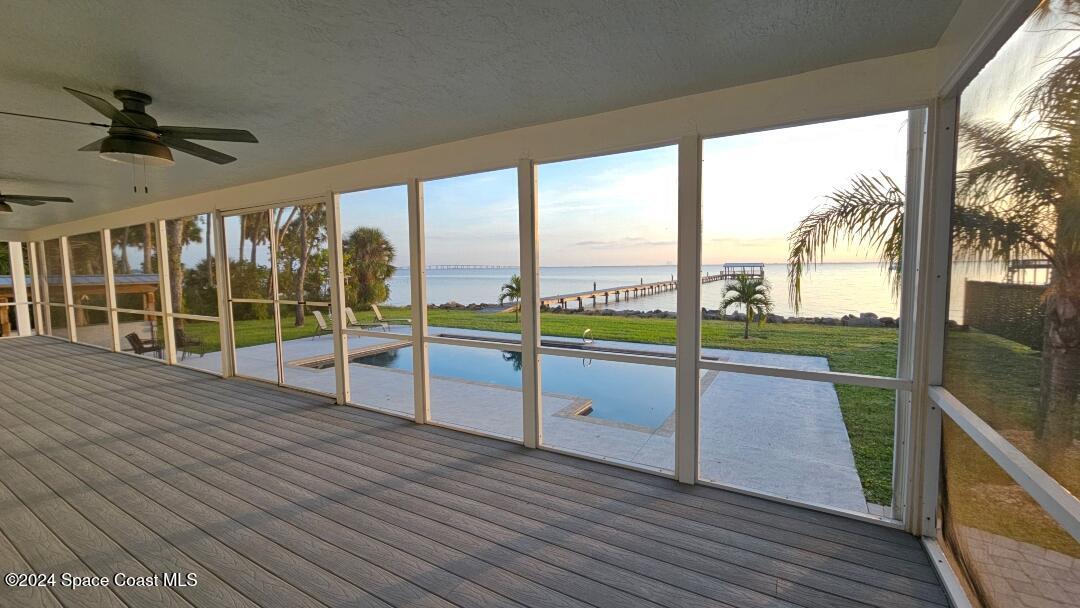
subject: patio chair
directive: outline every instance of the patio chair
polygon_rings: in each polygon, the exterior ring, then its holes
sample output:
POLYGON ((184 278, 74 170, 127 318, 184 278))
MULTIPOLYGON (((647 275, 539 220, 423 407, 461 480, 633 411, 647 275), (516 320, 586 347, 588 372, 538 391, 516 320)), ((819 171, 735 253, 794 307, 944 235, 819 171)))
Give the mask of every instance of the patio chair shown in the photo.
POLYGON ((125 338, 132 348, 135 354, 142 355, 150 353, 156 353, 159 358, 163 358, 163 345, 152 340, 141 338, 135 331, 126 335, 125 338))
POLYGON ((324 334, 331 334, 332 331, 321 311, 317 310, 313 310, 312 313, 316 321, 318 326, 315 334, 313 334, 312 339, 313 339, 324 334))
POLYGON ((376 304, 372 304, 371 307, 377 321, 381 323, 385 323, 391 325, 411 325, 411 319, 407 318, 400 318, 384 319, 381 314, 380 310, 376 304))
MULTIPOLYGON (((189 353, 186 349, 190 347, 194 347, 201 346, 202 342, 200 338, 188 336, 182 328, 177 327, 174 331, 176 348, 181 354, 181 360, 185 360, 189 353)), ((204 356, 205 353, 199 352, 200 357, 204 356)))
POLYGON ((389 331, 387 322, 366 323, 362 323, 358 321, 353 310, 349 307, 345 307, 344 311, 347 324, 347 326, 354 326, 363 329, 381 329, 385 331, 389 331))

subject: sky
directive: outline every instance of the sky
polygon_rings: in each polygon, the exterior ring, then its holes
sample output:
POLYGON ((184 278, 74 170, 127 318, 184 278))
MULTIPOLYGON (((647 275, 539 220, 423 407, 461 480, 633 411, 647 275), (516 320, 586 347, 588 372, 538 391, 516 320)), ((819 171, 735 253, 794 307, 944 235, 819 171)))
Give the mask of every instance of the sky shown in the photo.
MULTIPOLYGON (((859 173, 887 173, 902 185, 905 174, 907 112, 903 112, 708 140, 704 143, 703 206, 703 261, 708 264, 736 261, 783 262, 786 258, 788 232, 813 208, 826 202, 824 196, 859 173)), ((541 266, 649 265, 675 264, 677 252, 677 147, 665 147, 539 165, 538 169, 540 258, 541 266)), ((514 168, 424 182, 427 264, 518 264, 516 173, 514 168)), ((407 200, 404 186, 349 193, 342 197, 343 226, 375 225, 384 230, 398 251, 398 266, 408 266, 407 200)), ((865 261, 863 252, 840 248, 830 261, 865 261)))
MULTIPOLYGON (((1031 18, 1014 34, 962 92, 960 112, 962 121, 978 121, 991 120, 1003 123, 1010 122, 1022 100, 1023 94, 1043 76, 1057 65, 1059 58, 1080 47, 1080 39, 1074 26, 1070 26, 1059 13, 1054 13, 1048 20, 1040 21, 1031 18)), ((1031 120, 1023 120, 1022 126, 1031 120)))

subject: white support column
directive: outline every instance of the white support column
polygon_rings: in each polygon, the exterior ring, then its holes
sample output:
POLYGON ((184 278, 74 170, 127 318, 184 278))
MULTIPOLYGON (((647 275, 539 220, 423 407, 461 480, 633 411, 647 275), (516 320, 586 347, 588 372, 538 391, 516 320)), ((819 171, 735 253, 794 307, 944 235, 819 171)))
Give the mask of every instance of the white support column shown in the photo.
POLYGON ((410 275, 412 294, 412 313, 411 317, 413 348, 414 408, 414 420, 420 424, 427 423, 430 419, 430 388, 428 364, 428 348, 426 338, 428 332, 425 263, 423 183, 417 178, 413 178, 408 181, 408 210, 410 229, 410 275))
POLYGON ((926 178, 923 183, 918 248, 920 273, 917 280, 914 324, 916 329, 914 358, 912 404, 912 436, 911 491, 904 519, 907 528, 913 533, 931 537, 936 537, 941 458, 941 411, 928 397, 928 386, 941 384, 946 323, 948 319, 949 274, 951 263, 951 217, 954 189, 957 140, 958 98, 952 97, 933 101, 928 112, 926 178))
POLYGON ((42 304, 43 300, 43 296, 41 290, 41 284, 44 274, 39 266, 38 243, 34 242, 28 244, 27 248, 30 259, 31 281, 31 293, 36 330, 38 335, 46 335, 50 333, 47 329, 49 322, 47 312, 42 304))
POLYGON ((119 339, 119 327, 115 283, 115 275, 113 263, 111 237, 111 229, 104 229, 101 233, 103 272, 105 283, 105 289, 106 305, 108 309, 108 316, 110 327, 110 340, 111 349, 115 352, 120 352, 121 346, 119 339))
POLYGON ((49 293, 47 259, 44 242, 36 242, 32 254, 34 263, 32 270, 35 276, 34 287, 36 296, 39 303, 37 308, 39 316, 38 323, 39 334, 53 336, 51 324, 51 310, 49 306, 49 293))
POLYGON ((65 309, 69 341, 73 342, 77 342, 77 330, 75 325, 74 302, 74 298, 71 278, 70 247, 68 238, 65 236, 59 238, 65 309))
MULTIPOLYGON (((913 374, 916 327, 914 311, 920 272, 918 249, 922 196, 925 168, 926 108, 909 110, 908 117, 907 177, 905 187, 905 202, 902 257, 900 264, 901 279, 897 376, 901 378, 911 378, 913 374)), ((907 499, 911 494, 911 448, 913 444, 911 417, 911 391, 896 391, 894 403, 893 496, 890 515, 896 519, 903 519, 907 509, 907 499)))
POLYGON ((330 302, 333 331, 333 337, 336 383, 336 403, 340 405, 347 404, 351 397, 351 392, 348 357, 348 337, 343 331, 345 327, 344 310, 346 306, 340 220, 340 195, 336 193, 329 193, 326 212, 329 261, 330 302))
POLYGON ((280 290, 278 280, 278 257, 277 227, 275 214, 280 213, 280 208, 274 208, 266 211, 269 230, 269 239, 271 274, 270 278, 273 303, 272 305, 275 331, 275 342, 277 369, 277 384, 284 384, 284 358, 280 309, 280 290))
POLYGON ((224 226, 224 219, 219 213, 214 212, 210 219, 214 227, 214 267, 217 284, 217 291, 221 368, 222 376, 227 377, 234 377, 236 372, 236 357, 233 336, 233 319, 231 303, 231 289, 229 275, 224 226))
POLYGON ((161 311, 163 315, 163 338, 165 362, 173 366, 176 362, 176 350, 173 311, 173 304, 171 298, 171 279, 170 274, 166 224, 166 220, 159 220, 154 223, 156 233, 159 274, 161 311))
POLYGON ((535 448, 542 444, 542 389, 539 350, 541 335, 539 320, 539 299, 538 198, 536 166, 532 160, 522 159, 518 164, 519 229, 521 294, 520 307, 522 351, 523 433, 523 442, 526 447, 535 448))
POLYGON ((678 239, 677 294, 676 401, 676 479, 680 482, 690 484, 696 483, 698 471, 700 384, 699 363, 701 351, 700 333, 701 327, 701 305, 700 301, 702 144, 698 134, 680 138, 678 156, 678 239))
POLYGON ((18 335, 23 336, 32 335, 31 324, 31 317, 27 298, 25 264, 22 249, 22 243, 16 242, 8 242, 14 301, 16 310, 16 319, 18 335))

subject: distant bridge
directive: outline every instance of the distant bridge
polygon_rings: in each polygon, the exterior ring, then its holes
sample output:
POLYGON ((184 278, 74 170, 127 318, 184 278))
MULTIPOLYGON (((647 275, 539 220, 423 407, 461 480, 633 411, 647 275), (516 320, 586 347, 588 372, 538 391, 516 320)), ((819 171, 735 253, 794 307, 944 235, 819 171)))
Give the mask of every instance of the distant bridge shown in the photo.
POLYGON ((466 270, 489 269, 516 269, 518 266, 502 265, 480 265, 458 264, 442 264, 440 265, 431 265, 425 266, 425 270, 466 270))

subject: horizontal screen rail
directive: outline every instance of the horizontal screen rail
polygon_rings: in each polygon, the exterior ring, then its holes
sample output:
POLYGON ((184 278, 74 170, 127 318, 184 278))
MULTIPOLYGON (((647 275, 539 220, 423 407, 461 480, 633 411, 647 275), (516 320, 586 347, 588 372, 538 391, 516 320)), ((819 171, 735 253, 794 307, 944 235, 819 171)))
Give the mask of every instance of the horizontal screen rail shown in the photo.
POLYGON ((752 364, 702 360, 700 364, 701 368, 710 370, 785 378, 862 386, 894 390, 911 390, 913 382, 909 379, 896 378, 839 372, 794 369, 752 364))
POLYGON ((674 368, 676 363, 675 358, 668 356, 656 356, 626 353, 622 353, 615 351, 586 348, 576 348, 562 347, 540 346, 537 352, 542 355, 549 355, 636 364, 641 364, 674 368))
POLYGON ((929 391, 930 399, 996 463, 1004 470, 1064 529, 1080 543, 1080 501, 1058 482, 973 412, 942 386, 930 386, 929 391))
POLYGON ((120 314, 140 315, 145 316, 163 317, 165 315, 160 311, 138 310, 132 309, 120 308, 116 308, 115 311, 120 314))
POLYGON ((177 319, 212 322, 220 322, 220 318, 218 317, 186 313, 172 313, 171 316, 177 319))
POLYGON ((342 333, 348 335, 364 337, 380 338, 390 340, 400 340, 404 341, 413 339, 411 333, 406 334, 377 330, 363 329, 352 327, 342 328, 342 333))
POLYGON ((522 347, 520 343, 499 341, 489 341, 481 339, 460 338, 441 336, 429 336, 423 336, 424 342, 429 343, 479 348, 517 352, 522 352, 522 347))

